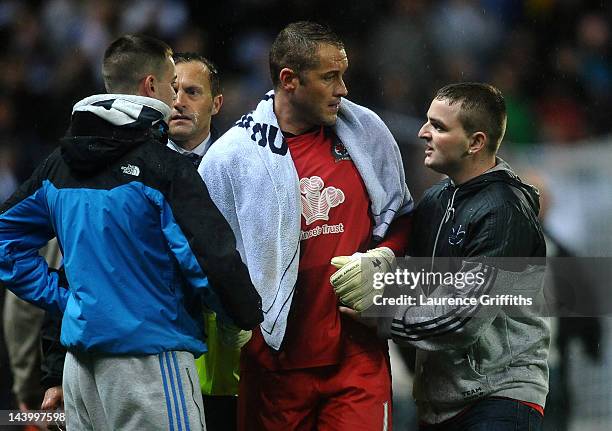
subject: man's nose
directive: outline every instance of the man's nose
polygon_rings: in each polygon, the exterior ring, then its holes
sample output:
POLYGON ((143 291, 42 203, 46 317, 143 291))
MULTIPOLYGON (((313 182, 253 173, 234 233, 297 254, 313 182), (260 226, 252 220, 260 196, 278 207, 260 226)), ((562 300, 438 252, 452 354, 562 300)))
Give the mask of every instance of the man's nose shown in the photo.
POLYGON ((174 103, 174 107, 182 106, 184 104, 182 103, 183 97, 183 93, 185 92, 178 90, 175 94, 174 103))
POLYGON ((346 97, 348 94, 348 89, 343 79, 340 79, 340 82, 336 89, 336 96, 342 97, 346 97))
POLYGON ((428 123, 425 123, 420 129, 418 133, 418 137, 422 139, 430 139, 431 135, 430 135, 428 127, 428 123))

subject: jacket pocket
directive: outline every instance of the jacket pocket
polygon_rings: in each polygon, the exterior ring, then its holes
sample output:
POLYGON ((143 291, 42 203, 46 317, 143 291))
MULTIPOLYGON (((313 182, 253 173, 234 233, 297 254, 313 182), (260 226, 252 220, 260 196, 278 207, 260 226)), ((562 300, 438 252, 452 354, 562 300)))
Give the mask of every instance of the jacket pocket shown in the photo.
POLYGON ((513 362, 513 350, 511 346, 511 342, 514 337, 508 327, 508 318, 502 315, 494 320, 491 325, 468 350, 470 357, 471 365, 478 374, 490 377, 498 373, 513 362))
POLYGON ((479 349, 478 342, 469 346, 466 353, 466 357, 468 365, 470 370, 474 375, 480 379, 486 379, 486 375, 482 371, 482 366, 480 354, 479 349))
POLYGON ((417 367, 416 371, 418 375, 415 383, 414 392, 415 398, 419 401, 430 402, 437 405, 456 406, 457 408, 467 401, 482 397, 490 392, 487 378, 475 370, 473 366, 473 361, 469 354, 469 349, 462 349, 446 352, 434 352, 426 356, 421 364, 417 361, 417 367))
POLYGON ((189 368, 185 368, 185 371, 189 380, 192 399, 194 403, 197 407, 199 415, 199 420, 203 430, 205 429, 204 408, 200 389, 199 382, 197 375, 193 376, 189 368))

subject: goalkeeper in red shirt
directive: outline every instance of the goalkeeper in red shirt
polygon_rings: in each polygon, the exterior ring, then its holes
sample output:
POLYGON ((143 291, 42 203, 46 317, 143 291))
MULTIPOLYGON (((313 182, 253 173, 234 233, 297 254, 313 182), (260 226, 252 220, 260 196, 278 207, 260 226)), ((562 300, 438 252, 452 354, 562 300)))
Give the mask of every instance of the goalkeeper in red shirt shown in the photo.
MULTIPOLYGON (((362 271, 388 272, 395 256, 404 254, 413 202, 405 183, 399 148, 388 129, 375 113, 344 98, 348 92, 343 77, 349 63, 342 41, 329 29, 313 22, 296 22, 281 30, 270 50, 270 67, 274 90, 267 93, 254 111, 243 116, 211 149, 198 168, 213 199, 237 236, 237 247, 262 298, 265 319, 242 351, 239 391, 238 424, 240 430, 358 430, 391 429, 391 375, 386 341, 378 341, 370 329, 338 313, 339 298, 334 285, 346 288, 348 277, 359 277, 362 271)), ((372 300, 343 294, 347 305, 354 309, 372 300)))

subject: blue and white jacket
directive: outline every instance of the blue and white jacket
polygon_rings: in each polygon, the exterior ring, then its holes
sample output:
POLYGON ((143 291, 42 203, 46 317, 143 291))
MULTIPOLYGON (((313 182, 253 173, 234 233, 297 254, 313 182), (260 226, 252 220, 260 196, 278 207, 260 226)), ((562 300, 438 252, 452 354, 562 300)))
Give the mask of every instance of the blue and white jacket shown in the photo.
POLYGON ((90 96, 74 106, 71 126, 59 149, 52 153, 10 199, 0 207, 0 283, 25 300, 52 311, 63 313, 61 341, 69 350, 113 354, 153 354, 170 350, 192 351, 196 356, 205 351, 200 310, 203 303, 247 330, 262 322, 261 301, 239 256, 231 229, 209 197, 207 189, 189 161, 166 146, 167 138, 165 121, 170 109, 160 101, 139 96, 107 95, 90 96), (63 253, 68 289, 62 288, 58 275, 50 272, 37 250, 56 235, 63 253))

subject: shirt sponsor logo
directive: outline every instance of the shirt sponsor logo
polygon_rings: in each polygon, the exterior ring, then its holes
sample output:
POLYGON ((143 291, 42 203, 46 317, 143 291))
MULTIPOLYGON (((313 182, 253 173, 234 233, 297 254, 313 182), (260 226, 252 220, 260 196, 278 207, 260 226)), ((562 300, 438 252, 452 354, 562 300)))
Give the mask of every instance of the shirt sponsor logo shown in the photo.
POLYGON ((323 235, 340 233, 344 233, 344 227, 343 222, 335 225, 329 225, 325 224, 306 231, 301 231, 300 236, 300 240, 304 240, 312 238, 323 234, 323 235))
POLYGON ((313 176, 309 178, 301 178, 299 186, 301 195, 302 213, 307 225, 309 225, 318 220, 329 220, 329 213, 330 209, 338 206, 345 201, 345 196, 342 190, 334 187, 324 187, 324 182, 319 176, 313 176))

